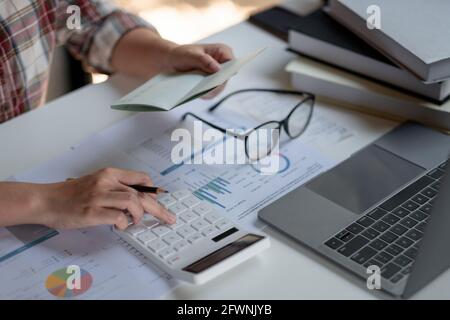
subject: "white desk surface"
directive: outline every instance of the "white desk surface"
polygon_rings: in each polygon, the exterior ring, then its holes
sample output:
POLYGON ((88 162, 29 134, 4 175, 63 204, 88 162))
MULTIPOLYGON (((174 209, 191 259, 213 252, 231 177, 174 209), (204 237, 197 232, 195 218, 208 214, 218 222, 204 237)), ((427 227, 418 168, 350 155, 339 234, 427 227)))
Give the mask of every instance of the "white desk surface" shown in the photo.
MULTIPOLYGON (((272 238, 272 245, 269 250, 208 283, 202 286, 181 285, 164 297, 170 299, 369 299, 390 297, 378 292, 369 292, 365 287, 365 283, 329 261, 267 227, 266 231, 272 238)), ((138 84, 135 80, 117 77, 102 84, 87 86, 33 111, 0 125, 0 179, 4 179, 63 153, 90 135, 130 115, 132 113, 110 110, 110 103, 138 84)), ((265 60, 250 64, 243 71, 247 77, 264 78, 270 79, 281 87, 289 86, 289 77, 283 71, 284 67, 294 56, 285 50, 286 44, 274 37, 249 24, 244 22, 205 39, 204 42, 223 42, 232 46, 238 56, 260 47, 268 47, 265 60)), ((337 109, 341 117, 351 117, 361 126, 360 135, 351 145, 345 146, 349 152, 355 151, 372 141, 396 125, 391 122, 377 119, 342 109, 337 109)), ((415 298, 450 298, 450 272, 448 272, 417 294, 415 298)))

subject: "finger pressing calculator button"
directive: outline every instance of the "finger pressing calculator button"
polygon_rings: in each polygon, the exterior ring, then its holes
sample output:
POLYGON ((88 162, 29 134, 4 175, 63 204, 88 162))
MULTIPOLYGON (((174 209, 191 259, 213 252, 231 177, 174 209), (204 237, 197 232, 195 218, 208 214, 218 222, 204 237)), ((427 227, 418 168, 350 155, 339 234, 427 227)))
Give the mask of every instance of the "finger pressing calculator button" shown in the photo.
POLYGON ((178 190, 174 192, 171 195, 178 200, 184 200, 182 199, 186 198, 192 194, 189 190, 178 190))
POLYGON ((143 232, 147 230, 145 226, 141 224, 137 225, 133 225, 127 228, 125 231, 133 236, 137 236, 138 234, 143 232))
POLYGON ((173 254, 175 254, 175 252, 172 248, 168 247, 164 249, 159 252, 159 256, 163 258, 164 259, 165 259, 172 255, 173 254))
POLYGON ((203 215, 211 211, 211 208, 207 203, 203 202, 201 203, 195 207, 193 209, 194 212, 202 216, 203 215))
POLYGON ((148 230, 144 232, 139 234, 137 237, 137 238, 141 243, 145 244, 157 238, 156 235, 149 230, 148 230))
POLYGON ((189 243, 193 244, 199 241, 203 238, 199 233, 196 233, 188 237, 188 239, 187 239, 189 243))
POLYGON ((185 240, 181 240, 179 241, 173 245, 173 248, 177 251, 181 251, 186 248, 187 248, 188 244, 185 240))
POLYGON ((171 231, 168 227, 161 225, 159 226, 157 226, 152 229, 151 230, 159 237, 160 237, 171 231))
POLYGON ((177 234, 174 232, 172 231, 162 237, 162 240, 171 245, 173 244, 179 240, 181 240, 181 237, 177 234))
POLYGON ((188 207, 188 208, 192 208, 200 204, 200 200, 196 197, 192 195, 183 200, 182 203, 188 207))
POLYGON ((209 225, 209 224, 206 220, 202 219, 199 219, 195 221, 190 225, 196 230, 199 231, 209 225))
POLYGON ((167 246, 162 240, 158 239, 155 240, 151 242, 147 245, 152 251, 157 252, 161 250, 167 246))
POLYGON ((176 215, 178 215, 187 210, 187 207, 180 203, 176 203, 167 209, 176 215))
POLYGON ((145 214, 141 221, 143 225, 145 225, 147 228, 151 228, 159 224, 159 221, 155 218, 152 216, 145 214))
POLYGON ((158 198, 158 202, 163 206, 167 208, 168 207, 176 202, 176 201, 172 196, 168 195, 161 196, 163 197, 158 198))

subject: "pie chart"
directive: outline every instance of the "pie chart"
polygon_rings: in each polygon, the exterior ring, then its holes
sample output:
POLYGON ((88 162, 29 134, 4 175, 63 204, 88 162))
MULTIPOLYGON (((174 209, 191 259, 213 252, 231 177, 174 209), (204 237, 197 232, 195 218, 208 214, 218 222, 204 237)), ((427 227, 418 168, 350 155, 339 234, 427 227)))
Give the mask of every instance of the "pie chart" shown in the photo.
POLYGON ((79 288, 72 289, 67 287, 67 279, 72 275, 69 271, 68 273, 66 268, 61 269, 57 270, 49 275, 46 280, 45 285, 50 294, 60 298, 69 298, 77 296, 82 294, 88 290, 92 285, 93 279, 90 273, 83 269, 80 269, 80 284, 79 288))

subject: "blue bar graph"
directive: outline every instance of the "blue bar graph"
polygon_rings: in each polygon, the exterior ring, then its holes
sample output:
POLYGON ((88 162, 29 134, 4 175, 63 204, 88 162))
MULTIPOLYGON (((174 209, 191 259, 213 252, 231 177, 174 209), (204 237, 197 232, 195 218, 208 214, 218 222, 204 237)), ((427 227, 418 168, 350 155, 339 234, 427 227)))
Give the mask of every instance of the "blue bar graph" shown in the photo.
POLYGON ((213 179, 206 184, 192 193, 202 200, 205 200, 222 208, 226 207, 218 201, 218 196, 222 195, 231 194, 232 192, 227 188, 231 183, 226 180, 219 177, 213 179))

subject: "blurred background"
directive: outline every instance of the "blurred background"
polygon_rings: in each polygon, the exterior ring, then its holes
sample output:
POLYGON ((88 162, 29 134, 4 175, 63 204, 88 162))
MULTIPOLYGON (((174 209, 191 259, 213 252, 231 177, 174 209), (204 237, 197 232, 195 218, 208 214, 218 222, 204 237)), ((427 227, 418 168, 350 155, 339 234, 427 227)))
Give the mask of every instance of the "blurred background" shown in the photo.
MULTIPOLYGON (((253 13, 278 4, 282 0, 164 0, 114 0, 119 6, 140 16, 153 24, 164 38, 182 44, 191 43, 208 36, 246 19, 253 13)), ((97 74, 86 74, 82 72, 80 64, 69 57, 63 48, 56 53, 53 64, 47 101, 50 101, 72 90, 91 82, 98 83, 106 80, 108 76, 97 74)))

